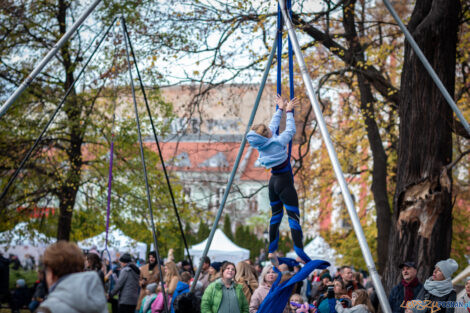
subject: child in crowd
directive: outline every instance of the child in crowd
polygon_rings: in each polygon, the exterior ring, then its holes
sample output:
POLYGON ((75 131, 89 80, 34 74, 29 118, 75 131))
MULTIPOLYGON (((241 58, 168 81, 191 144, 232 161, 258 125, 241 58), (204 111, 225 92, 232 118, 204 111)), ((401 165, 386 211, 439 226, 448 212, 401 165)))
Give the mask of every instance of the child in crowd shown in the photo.
POLYGON ((181 274, 181 281, 178 281, 177 284, 176 288, 172 296, 171 305, 171 313, 175 313, 174 308, 174 302, 176 298, 177 297, 181 294, 186 293, 190 291, 189 282, 191 279, 191 274, 187 271, 183 271, 181 274))
POLYGON ((157 295, 155 292, 157 287, 157 283, 151 283, 146 286, 145 293, 146 294, 141 303, 139 313, 151 313, 151 306, 157 297, 157 295))
POLYGON ((340 301, 336 301, 335 310, 339 313, 373 313, 375 312, 366 290, 362 289, 358 289, 353 292, 351 297, 352 303, 352 308, 344 308, 340 301))
POLYGON ((174 302, 174 309, 175 313, 199 313, 201 312, 200 308, 201 298, 197 296, 193 293, 189 292, 181 294, 177 297, 174 302))
POLYGON ((31 295, 29 289, 26 285, 26 283, 24 279, 18 279, 16 282, 16 287, 13 291, 11 297, 11 306, 12 312, 19 312, 22 307, 29 304, 31 297, 31 295))
POLYGON ((294 293, 290 298, 288 303, 289 313, 296 313, 296 312, 299 307, 296 306, 291 303, 303 304, 304 302, 301 295, 297 293, 294 293))
POLYGON ((299 221, 298 196, 294 184, 291 166, 287 151, 287 146, 292 139, 296 131, 293 109, 298 103, 297 97, 286 103, 278 94, 277 99, 277 104, 278 108, 269 125, 259 124, 253 126, 251 131, 247 135, 247 139, 251 146, 257 149, 259 153, 258 161, 265 167, 271 170, 272 175, 269 182, 269 198, 272 211, 272 216, 270 221, 269 236, 270 241, 268 258, 272 259, 278 247, 279 235, 279 228, 283 215, 283 206, 285 206, 288 214, 292 237, 294 244, 294 250, 303 262, 308 263, 310 259, 303 250, 303 236, 299 221), (286 129, 279 136, 277 133, 282 115, 285 109, 286 113, 286 129))
MULTIPOLYGON (((151 305, 151 313, 158 313, 165 312, 165 308, 163 292, 162 291, 161 284, 158 284, 157 289, 157 296, 156 298, 151 305)), ((169 310, 170 308, 171 302, 171 298, 166 290, 166 294, 167 298, 166 303, 169 310)))

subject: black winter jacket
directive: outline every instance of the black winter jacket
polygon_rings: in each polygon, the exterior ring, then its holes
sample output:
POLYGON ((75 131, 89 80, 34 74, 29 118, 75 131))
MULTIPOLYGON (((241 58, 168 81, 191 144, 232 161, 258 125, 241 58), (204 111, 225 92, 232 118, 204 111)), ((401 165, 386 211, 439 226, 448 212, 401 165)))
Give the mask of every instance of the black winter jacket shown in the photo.
MULTIPOLYGON (((392 311, 392 313, 404 313, 405 309, 405 308, 401 307, 402 305, 403 304, 403 306, 407 305, 402 302, 404 301, 405 293, 405 288, 401 282, 399 284, 394 287, 390 293, 389 297, 389 301, 392 311)), ((413 292, 414 298, 412 299, 416 299, 418 295, 421 291, 423 289, 423 285, 424 284, 420 283, 415 287, 413 288, 413 292)))

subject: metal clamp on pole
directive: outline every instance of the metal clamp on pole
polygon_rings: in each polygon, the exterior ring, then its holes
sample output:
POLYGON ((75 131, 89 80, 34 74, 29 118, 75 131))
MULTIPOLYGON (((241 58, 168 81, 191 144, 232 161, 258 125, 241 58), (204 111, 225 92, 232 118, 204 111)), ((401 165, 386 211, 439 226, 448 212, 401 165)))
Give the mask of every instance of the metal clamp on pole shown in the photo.
POLYGON ((296 57, 307 91, 308 96, 312 105, 316 118, 336 176, 341 189, 344 200, 351 218, 355 233, 360 245, 362 253, 370 273, 382 308, 385 313, 391 313, 392 311, 379 276, 376 270, 374 262, 355 208, 353 203, 352 198, 338 159, 336 152, 334 148, 321 111, 312 82, 309 76, 307 69, 296 35, 291 22, 287 14, 284 0, 278 0, 280 5, 284 20, 296 57))

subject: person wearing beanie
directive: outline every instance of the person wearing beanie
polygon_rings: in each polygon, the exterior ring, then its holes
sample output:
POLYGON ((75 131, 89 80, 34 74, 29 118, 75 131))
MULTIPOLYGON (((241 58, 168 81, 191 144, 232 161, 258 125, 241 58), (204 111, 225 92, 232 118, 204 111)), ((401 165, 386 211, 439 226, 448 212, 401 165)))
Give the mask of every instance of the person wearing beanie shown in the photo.
POLYGON ((329 273, 330 272, 327 272, 323 274, 320 277, 321 281, 325 284, 327 284, 327 283, 332 281, 332 279, 329 273), (327 281, 324 280, 327 279, 327 281))
POLYGON ((193 276, 195 275, 194 270, 191 265, 191 264, 192 263, 187 260, 183 260, 181 263, 181 270, 179 271, 179 275, 180 274, 185 271, 190 273, 192 277, 193 276))
POLYGON ((325 270, 320 273, 319 277, 320 281, 318 282, 312 282, 312 289, 310 295, 310 300, 318 300, 320 296, 325 294, 327 291, 328 285, 330 285, 333 280, 328 270, 325 270))
POLYGON ((122 268, 117 282, 113 289, 108 296, 112 297, 119 293, 118 308, 118 313, 134 313, 138 302, 139 292, 139 281, 140 271, 138 267, 132 262, 132 258, 129 253, 124 253, 119 259, 120 264, 122 268))
POLYGON ((470 276, 468 277, 466 277, 465 288, 465 292, 457 301, 459 304, 457 308, 455 309, 455 313, 469 313, 470 308, 467 304, 467 306, 464 306, 468 303, 470 303, 470 276))
POLYGON ((209 273, 209 281, 212 282, 216 280, 218 278, 220 278, 220 269, 222 265, 222 262, 214 262, 210 264, 209 273))
POLYGON ((401 272, 402 279, 400 283, 394 287, 390 293, 389 298, 389 302, 393 313, 404 313, 405 311, 404 307, 402 306, 403 302, 406 303, 415 299, 422 289, 424 285, 417 279, 417 268, 414 262, 409 261, 403 263, 399 265, 401 272))
MULTIPOLYGON (((440 261, 436 263, 432 276, 425 281, 423 288, 416 298, 419 300, 430 300, 431 302, 446 301, 456 301, 456 293, 453 287, 451 275, 459 268, 457 262, 453 259, 449 258, 449 259, 440 261)), ((415 313, 430 313, 432 309, 427 306, 420 311, 416 306, 411 310, 415 313)), ((441 305, 439 313, 454 313, 454 307, 442 307, 441 305)))
POLYGON ((157 285, 160 281, 160 275, 159 268, 155 251, 150 251, 148 255, 148 263, 141 266, 140 269, 140 274, 139 283, 140 287, 141 287, 136 310, 140 311, 142 301, 146 294, 145 288, 148 284, 157 283, 157 285))
POLYGON ((11 304, 12 312, 19 312, 21 308, 22 307, 28 304, 31 297, 31 295, 29 289, 27 288, 26 283, 24 279, 19 279, 17 280, 16 281, 16 287, 13 291, 11 295, 11 304))
POLYGON ((140 306, 139 313, 151 313, 151 306, 157 297, 156 291, 157 287, 157 283, 150 283, 148 284, 147 284, 145 289, 144 291, 145 295, 142 300, 140 304, 140 306))

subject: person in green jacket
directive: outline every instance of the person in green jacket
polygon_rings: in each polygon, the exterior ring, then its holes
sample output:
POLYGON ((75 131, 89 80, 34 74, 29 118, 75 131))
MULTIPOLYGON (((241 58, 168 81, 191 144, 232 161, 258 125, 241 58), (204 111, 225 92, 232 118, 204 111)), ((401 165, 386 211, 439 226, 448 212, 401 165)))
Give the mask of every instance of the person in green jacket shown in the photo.
POLYGON ((241 285, 236 283, 234 279, 236 273, 236 269, 234 264, 230 262, 225 262, 221 268, 221 277, 208 286, 203 295, 201 303, 201 313, 249 313, 249 306, 241 285))

